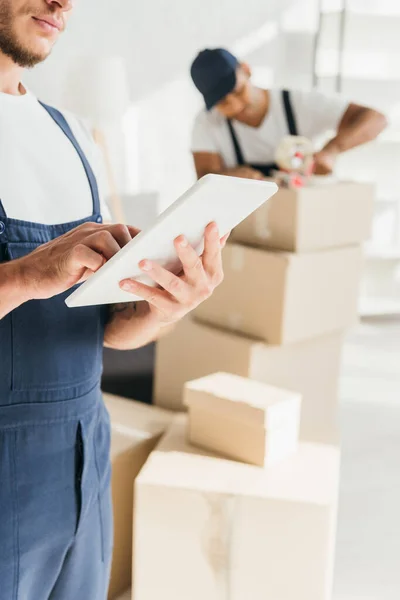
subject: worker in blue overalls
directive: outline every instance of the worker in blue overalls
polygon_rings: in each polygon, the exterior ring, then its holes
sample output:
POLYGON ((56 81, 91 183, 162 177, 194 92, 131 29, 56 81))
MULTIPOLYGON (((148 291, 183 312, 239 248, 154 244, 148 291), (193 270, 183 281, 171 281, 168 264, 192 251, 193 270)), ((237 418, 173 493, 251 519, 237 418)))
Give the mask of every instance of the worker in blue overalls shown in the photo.
POLYGON ((222 279, 221 247, 226 240, 220 240, 216 224, 210 224, 205 231, 205 251, 201 259, 181 235, 174 243, 183 265, 183 274, 177 277, 146 260, 140 266, 160 286, 154 289, 130 280, 121 281, 121 287, 143 297, 147 301, 112 307, 67 308, 64 302, 72 287, 85 279, 130 240, 137 231, 122 225, 102 224, 107 210, 101 200, 96 175, 96 146, 78 121, 40 103, 21 83, 22 70, 44 60, 62 31, 73 8, 72 0, 0 0, 0 600, 102 600, 106 599, 112 544, 112 524, 110 500, 109 419, 103 404, 100 389, 103 344, 116 349, 135 348, 149 342, 205 299, 222 279))
POLYGON ((199 53, 191 66, 191 74, 194 84, 204 97, 205 107, 196 117, 192 137, 192 150, 198 178, 212 172, 254 179, 262 179, 270 176, 277 167, 275 163, 275 152, 282 138, 288 135, 300 135, 315 141, 328 135, 329 139, 315 154, 314 174, 324 175, 332 173, 336 159, 340 153, 375 139, 386 126, 386 117, 378 111, 349 102, 338 95, 328 95, 315 90, 305 91, 293 90, 263 89, 253 84, 250 65, 241 62, 226 49, 206 49, 199 53))

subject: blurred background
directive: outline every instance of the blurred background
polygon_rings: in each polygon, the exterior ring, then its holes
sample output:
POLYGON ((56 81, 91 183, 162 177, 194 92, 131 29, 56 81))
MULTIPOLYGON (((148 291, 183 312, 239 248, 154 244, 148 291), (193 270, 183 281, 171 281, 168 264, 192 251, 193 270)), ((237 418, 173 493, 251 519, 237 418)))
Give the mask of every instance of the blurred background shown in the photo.
MULTIPOLYGON (((341 415, 343 431, 342 481, 334 600, 398 600, 400 596, 400 483, 400 419, 399 326, 395 319, 400 313, 400 178, 400 0, 174 0, 154 0, 143 2, 132 0, 81 0, 68 29, 49 60, 26 76, 26 84, 44 101, 80 114, 104 134, 113 178, 108 179, 108 196, 116 192, 122 197, 124 210, 130 223, 144 227, 196 180, 189 145, 193 121, 203 102, 190 80, 189 67, 194 55, 203 47, 224 46, 253 66, 255 83, 265 87, 317 88, 340 92, 353 101, 385 111, 390 125, 376 141, 342 155, 337 168, 340 178, 376 182, 377 189, 372 238, 365 247, 366 261, 360 300, 361 324, 349 338, 345 348, 341 395, 341 415)), ((143 400, 150 399, 153 346, 137 352, 106 356, 105 379, 109 390, 143 400)))

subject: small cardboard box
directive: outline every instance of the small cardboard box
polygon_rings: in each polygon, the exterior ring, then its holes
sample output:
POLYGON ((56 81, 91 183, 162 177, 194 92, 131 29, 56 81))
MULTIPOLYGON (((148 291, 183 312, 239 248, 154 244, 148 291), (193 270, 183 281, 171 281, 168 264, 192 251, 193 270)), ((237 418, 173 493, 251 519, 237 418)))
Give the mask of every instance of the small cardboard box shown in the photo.
POLYGON ((131 585, 132 575, 132 547, 133 525, 134 481, 152 451, 171 422, 171 414, 163 410, 130 400, 104 394, 104 401, 111 420, 112 493, 114 526, 114 545, 110 584, 108 598, 113 600, 131 585))
POLYGON ((295 252, 307 252, 350 245, 360 244, 369 238, 371 233, 375 194, 375 187, 370 183, 342 182, 338 183, 323 183, 294 190, 281 188, 279 192, 238 226, 231 234, 231 241, 249 245, 295 252))
POLYGON ((210 327, 187 318, 177 325, 171 333, 158 341, 156 351, 154 401, 159 406, 173 410, 183 410, 183 387, 186 382, 220 371, 236 374, 299 393, 302 397, 302 408, 300 438, 320 442, 329 442, 337 439, 338 391, 343 334, 339 332, 294 344, 282 346, 270 346, 256 340, 210 327))
POLYGON ((258 338, 271 344, 291 343, 325 334, 340 329, 345 329, 355 324, 358 317, 358 302, 360 278, 362 270, 362 251, 360 247, 350 247, 309 254, 295 254, 266 251, 230 243, 224 250, 223 259, 225 279, 209 299, 199 306, 194 313, 197 319, 212 325, 258 338))
POLYGON ((184 416, 179 416, 152 455, 136 481, 134 599, 139 600, 219 600, 223 599, 248 600, 331 600, 340 458, 337 447, 301 443, 298 452, 277 465, 265 469, 219 458, 190 446, 186 441, 186 424, 184 416))
POLYGON ((298 445, 301 407, 301 395, 235 375, 226 373, 215 374, 187 383, 184 392, 184 403, 189 412, 189 441, 193 444, 236 460, 262 467, 278 462, 296 451, 298 445))

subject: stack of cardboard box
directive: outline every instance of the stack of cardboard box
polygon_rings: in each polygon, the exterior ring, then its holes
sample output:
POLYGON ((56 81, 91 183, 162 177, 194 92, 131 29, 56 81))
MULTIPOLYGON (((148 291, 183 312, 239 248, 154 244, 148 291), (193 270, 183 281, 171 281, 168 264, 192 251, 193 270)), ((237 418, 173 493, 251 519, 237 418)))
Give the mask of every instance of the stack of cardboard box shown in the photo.
POLYGON ((332 581, 339 466, 339 450, 332 446, 298 443, 301 399, 298 394, 228 374, 220 373, 186 384, 185 403, 189 409, 189 427, 186 417, 123 399, 106 395, 105 402, 111 421, 112 484, 115 536, 109 600, 152 600, 163 597, 167 600, 201 600, 277 598, 284 600, 329 600, 332 581))
MULTIPOLYGON (((211 452, 197 448, 186 441, 189 430, 186 415, 179 415, 148 460, 136 481, 133 596, 137 600, 153 600, 160 597, 166 600, 262 600, 269 598, 276 600, 329 600, 331 596, 333 571, 340 456, 338 447, 300 442, 297 449, 287 447, 280 462, 262 467, 226 459, 211 452)), ((264 445, 264 453, 268 455, 265 433, 271 428, 262 426, 260 406, 246 406, 242 404, 234 420, 236 430, 243 426, 245 438, 249 421, 259 443, 254 445, 250 461, 259 461, 259 444, 264 445)), ((284 411, 277 410, 270 423, 275 439, 273 446, 279 446, 279 438, 293 441, 293 424, 299 415, 298 404, 293 398, 281 403, 284 411)), ((215 443, 226 445, 226 428, 221 426, 219 440, 206 441, 209 448, 215 443)), ((197 420, 199 415, 191 415, 191 419, 197 420)), ((225 412, 221 404, 217 410, 225 412)))
MULTIPOLYGON (((132 585, 135 600, 233 599, 328 600, 331 595, 340 455, 336 423, 339 374, 343 332, 356 321, 358 288, 362 261, 361 243, 369 236, 374 189, 367 185, 346 183, 307 188, 297 191, 283 190, 235 230, 224 253, 225 280, 214 296, 158 343, 154 400, 160 407, 175 410, 189 409, 189 417, 113 397, 105 397, 112 424, 113 493, 115 541, 109 600, 114 600, 132 585), (261 408, 256 399, 262 392, 268 400, 268 410, 261 408)), ((132 598, 130 590, 120 598, 132 598)))
POLYGON ((338 447, 299 443, 301 398, 298 394, 226 373, 218 373, 186 384, 184 401, 189 410, 189 427, 184 416, 173 418, 172 413, 128 400, 106 395, 105 403, 110 415, 111 427, 112 488, 115 536, 111 579, 108 596, 110 600, 152 600, 159 597, 173 600, 233 598, 233 589, 238 599, 276 597, 286 600, 329 600, 332 580, 339 465, 338 447))
POLYGON ((218 371, 226 371, 299 392, 303 398, 301 437, 305 440, 328 443, 337 440, 338 387, 343 333, 357 321, 359 283, 362 267, 362 242, 368 238, 371 226, 374 196, 374 186, 358 183, 324 183, 296 190, 282 189, 267 203, 235 229, 224 252, 225 281, 210 298, 195 311, 194 319, 187 319, 157 344, 154 401, 158 406, 181 411, 184 382, 218 371))

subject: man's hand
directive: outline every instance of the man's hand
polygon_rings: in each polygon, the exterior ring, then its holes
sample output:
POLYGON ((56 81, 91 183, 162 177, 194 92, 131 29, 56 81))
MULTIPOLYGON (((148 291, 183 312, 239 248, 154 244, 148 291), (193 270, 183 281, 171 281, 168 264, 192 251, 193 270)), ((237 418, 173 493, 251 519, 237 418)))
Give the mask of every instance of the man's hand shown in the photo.
POLYGON ((222 173, 224 174, 237 177, 256 180, 264 180, 266 179, 262 172, 247 166, 242 166, 226 170, 222 173))
POLYGON ((338 155, 358 146, 374 140, 383 130, 387 125, 386 117, 382 113, 366 107, 354 104, 350 104, 341 119, 335 137, 327 143, 323 149, 315 154, 315 163, 314 172, 318 175, 326 175, 332 173, 338 155))
POLYGON ((331 142, 320 151, 314 155, 314 168, 313 172, 317 175, 327 175, 332 174, 338 156, 341 151, 331 142))
POLYGON ((195 152, 193 155, 197 175, 199 179, 204 176, 211 173, 244 178, 260 180, 266 179, 263 174, 263 173, 258 170, 254 169, 249 166, 239 166, 231 168, 227 168, 221 155, 217 153, 203 152, 195 152))
POLYGON ((120 287, 124 290, 139 296, 148 302, 148 310, 150 319, 160 327, 175 323, 182 318, 210 296, 214 290, 223 280, 222 258, 221 251, 226 242, 228 235, 221 239, 215 222, 207 226, 205 233, 204 254, 200 258, 196 252, 188 243, 184 236, 179 236, 174 243, 177 254, 183 266, 183 273, 179 276, 174 275, 154 262, 144 260, 139 265, 144 273, 149 276, 159 287, 151 287, 131 279, 126 279, 120 282, 120 287))
POLYGON ((12 268, 23 294, 24 301, 35 299, 46 299, 63 292, 85 280, 130 241, 138 233, 137 229, 123 225, 103 225, 90 222, 81 225, 62 236, 50 242, 40 246, 27 256, 8 263, 12 268))

